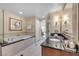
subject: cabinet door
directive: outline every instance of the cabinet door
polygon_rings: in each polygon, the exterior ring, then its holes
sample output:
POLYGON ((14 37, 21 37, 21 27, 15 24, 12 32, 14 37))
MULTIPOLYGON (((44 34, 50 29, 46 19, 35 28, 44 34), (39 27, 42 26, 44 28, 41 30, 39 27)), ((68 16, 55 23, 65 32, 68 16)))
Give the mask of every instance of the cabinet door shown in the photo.
POLYGON ((78 56, 79 54, 79 53, 70 52, 62 51, 61 52, 61 56, 78 56))
POLYGON ((42 47, 42 55, 45 56, 60 56, 60 51, 55 49, 44 47, 42 47))

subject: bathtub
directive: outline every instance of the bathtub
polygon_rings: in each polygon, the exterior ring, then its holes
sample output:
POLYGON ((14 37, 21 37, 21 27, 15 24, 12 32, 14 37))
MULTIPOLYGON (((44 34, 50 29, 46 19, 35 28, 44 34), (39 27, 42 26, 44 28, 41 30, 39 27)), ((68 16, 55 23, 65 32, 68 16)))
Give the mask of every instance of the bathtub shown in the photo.
POLYGON ((11 43, 21 40, 25 40, 30 38, 34 36, 35 35, 18 35, 20 36, 16 36, 5 38, 4 37, 4 42, 7 43, 11 43))

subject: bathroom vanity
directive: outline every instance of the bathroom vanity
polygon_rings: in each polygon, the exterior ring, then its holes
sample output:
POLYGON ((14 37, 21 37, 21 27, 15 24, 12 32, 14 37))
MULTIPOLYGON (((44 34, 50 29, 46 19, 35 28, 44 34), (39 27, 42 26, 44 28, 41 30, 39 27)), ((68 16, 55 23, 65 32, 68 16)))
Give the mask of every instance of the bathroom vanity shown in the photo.
POLYGON ((51 37, 50 35, 49 38, 45 39, 47 40, 41 44, 42 48, 42 56, 78 56, 79 54, 78 47, 75 43, 71 44, 70 44, 70 40, 67 38, 65 38, 62 34, 56 33, 51 34, 54 36, 51 37), (69 41, 68 43, 65 43, 65 41, 69 41))
POLYGON ((74 51, 71 52, 67 50, 63 50, 52 47, 47 46, 43 45, 42 46, 42 56, 79 56, 79 53, 77 53, 74 51))
POLYGON ((55 43, 52 43, 52 44, 45 41, 46 42, 44 42, 41 44, 42 48, 42 56, 78 56, 79 54, 78 50, 77 52, 76 49, 71 49, 69 48, 65 49, 65 48, 58 45, 56 44, 55 46, 55 43))
MULTIPOLYGON (((78 32, 79 32, 78 26, 79 28, 79 15, 78 17, 79 12, 78 14, 79 8, 79 4, 69 4, 71 5, 66 4, 63 10, 56 12, 58 11, 51 13, 49 13, 48 27, 50 28, 48 28, 49 32, 49 36, 51 36, 50 33, 61 33, 61 34, 65 36, 63 37, 67 37, 62 39, 60 38, 53 38, 51 39, 50 37, 46 39, 46 41, 45 42, 41 44, 42 48, 42 55, 45 56, 75 56, 79 55, 78 49, 79 49, 78 45, 79 47, 79 36, 78 38, 79 34, 78 32), (60 39, 60 41, 58 40, 56 39, 60 39), (69 42, 70 43, 67 42, 68 40, 69 42)), ((56 34, 55 36, 57 36, 56 34)))

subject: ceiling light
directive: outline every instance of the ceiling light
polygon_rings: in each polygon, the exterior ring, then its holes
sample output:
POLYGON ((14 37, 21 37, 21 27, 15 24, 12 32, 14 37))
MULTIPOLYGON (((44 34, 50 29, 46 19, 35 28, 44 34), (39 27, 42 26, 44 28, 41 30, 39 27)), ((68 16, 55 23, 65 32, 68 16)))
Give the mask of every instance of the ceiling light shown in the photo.
POLYGON ((21 12, 20 10, 19 14, 23 14, 22 10, 21 12))

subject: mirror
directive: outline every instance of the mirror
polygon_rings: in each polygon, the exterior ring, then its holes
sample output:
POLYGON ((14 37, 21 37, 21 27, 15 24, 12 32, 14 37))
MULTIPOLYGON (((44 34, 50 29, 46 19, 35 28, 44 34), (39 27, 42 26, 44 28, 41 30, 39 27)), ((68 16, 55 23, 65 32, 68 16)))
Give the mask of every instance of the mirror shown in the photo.
POLYGON ((62 28, 62 33, 70 39, 71 39, 75 38, 73 36, 73 26, 72 13, 73 13, 72 10, 72 5, 74 4, 66 4, 66 5, 63 12, 62 25, 61 24, 62 28))
POLYGON ((73 27, 72 14, 73 13, 72 10, 72 5, 74 4, 66 4, 66 5, 63 10, 60 10, 49 14, 50 16, 50 20, 49 29, 50 33, 61 33, 66 36, 70 38, 68 39, 73 39, 73 27))

